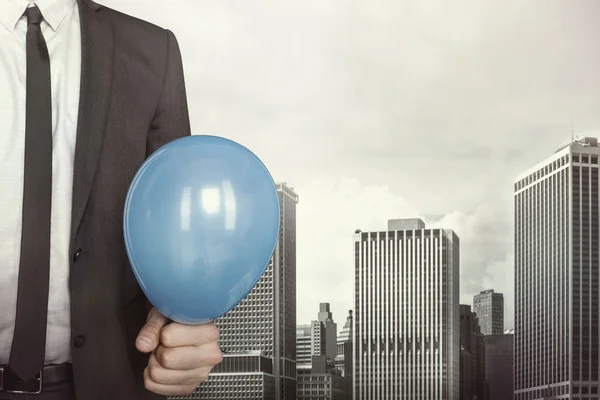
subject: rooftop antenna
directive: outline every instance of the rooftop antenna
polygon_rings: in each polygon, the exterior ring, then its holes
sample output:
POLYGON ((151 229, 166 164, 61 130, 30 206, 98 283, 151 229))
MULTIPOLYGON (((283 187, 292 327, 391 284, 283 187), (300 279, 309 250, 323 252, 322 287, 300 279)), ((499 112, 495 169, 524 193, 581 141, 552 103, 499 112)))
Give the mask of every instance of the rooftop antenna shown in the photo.
POLYGON ((571 141, 573 142, 575 137, 574 132, 574 114, 572 110, 571 115, 571 141))

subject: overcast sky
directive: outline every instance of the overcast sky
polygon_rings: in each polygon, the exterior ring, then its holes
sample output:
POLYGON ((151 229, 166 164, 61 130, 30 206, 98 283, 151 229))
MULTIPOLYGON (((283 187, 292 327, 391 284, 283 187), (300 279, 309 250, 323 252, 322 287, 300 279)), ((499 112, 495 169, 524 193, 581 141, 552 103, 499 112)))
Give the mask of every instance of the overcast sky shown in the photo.
POLYGON ((510 0, 465 1, 297 0, 209 1, 197 0, 99 0, 104 4, 173 30, 179 41, 184 59, 193 133, 225 136, 249 147, 265 162, 277 181, 287 181, 298 192, 298 324, 315 320, 319 302, 330 302, 339 327, 352 306, 353 286, 352 236, 355 229, 385 230, 387 219, 420 216, 429 224, 455 230, 461 239, 461 303, 472 304, 472 295, 490 287, 505 294, 507 329, 513 326, 512 181, 518 173, 545 158, 570 139, 572 111, 576 135, 600 136, 600 1, 510 0))

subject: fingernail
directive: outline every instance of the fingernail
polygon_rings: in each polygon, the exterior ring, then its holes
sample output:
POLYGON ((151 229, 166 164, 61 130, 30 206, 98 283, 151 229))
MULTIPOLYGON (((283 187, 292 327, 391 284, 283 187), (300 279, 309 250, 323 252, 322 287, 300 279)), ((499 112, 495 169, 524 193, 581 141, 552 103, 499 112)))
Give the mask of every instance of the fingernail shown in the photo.
POLYGON ((138 336, 137 342, 144 348, 150 348, 152 345, 152 341, 146 337, 140 336, 139 338, 138 336))

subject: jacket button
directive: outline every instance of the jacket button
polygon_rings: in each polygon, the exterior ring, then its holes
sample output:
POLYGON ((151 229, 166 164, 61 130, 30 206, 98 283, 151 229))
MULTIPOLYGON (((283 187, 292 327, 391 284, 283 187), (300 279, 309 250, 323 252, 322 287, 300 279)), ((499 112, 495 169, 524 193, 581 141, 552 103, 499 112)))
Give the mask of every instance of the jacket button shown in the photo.
POLYGON ((75 262, 79 257, 81 253, 82 249, 80 249, 82 248, 78 249, 75 253, 73 257, 73 262, 75 262))
POLYGON ((80 348, 84 345, 85 341, 85 336, 83 335, 79 335, 75 338, 74 343, 74 347, 76 348, 80 348))

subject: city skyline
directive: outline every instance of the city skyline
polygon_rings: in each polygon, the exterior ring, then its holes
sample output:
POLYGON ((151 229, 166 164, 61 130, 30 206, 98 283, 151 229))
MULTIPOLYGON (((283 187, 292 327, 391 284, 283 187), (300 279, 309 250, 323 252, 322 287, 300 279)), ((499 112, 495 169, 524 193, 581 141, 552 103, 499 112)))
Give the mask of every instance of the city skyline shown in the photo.
POLYGON ((263 160, 277 181, 287 180, 303 197, 298 209, 298 298, 298 320, 309 323, 319 302, 328 302, 337 316, 352 308, 352 233, 355 229, 372 230, 384 225, 388 218, 422 216, 429 226, 452 226, 462 240, 461 302, 469 305, 474 294, 491 287, 505 294, 506 328, 513 328, 512 179, 570 139, 573 113, 576 136, 600 136, 600 54, 593 38, 600 36, 600 2, 585 0, 574 3, 567 1, 445 1, 409 2, 334 0, 326 2, 311 0, 276 2, 261 0, 248 3, 141 0, 107 0, 99 2, 171 29, 177 37, 183 57, 193 133, 225 136, 247 146, 263 160))

